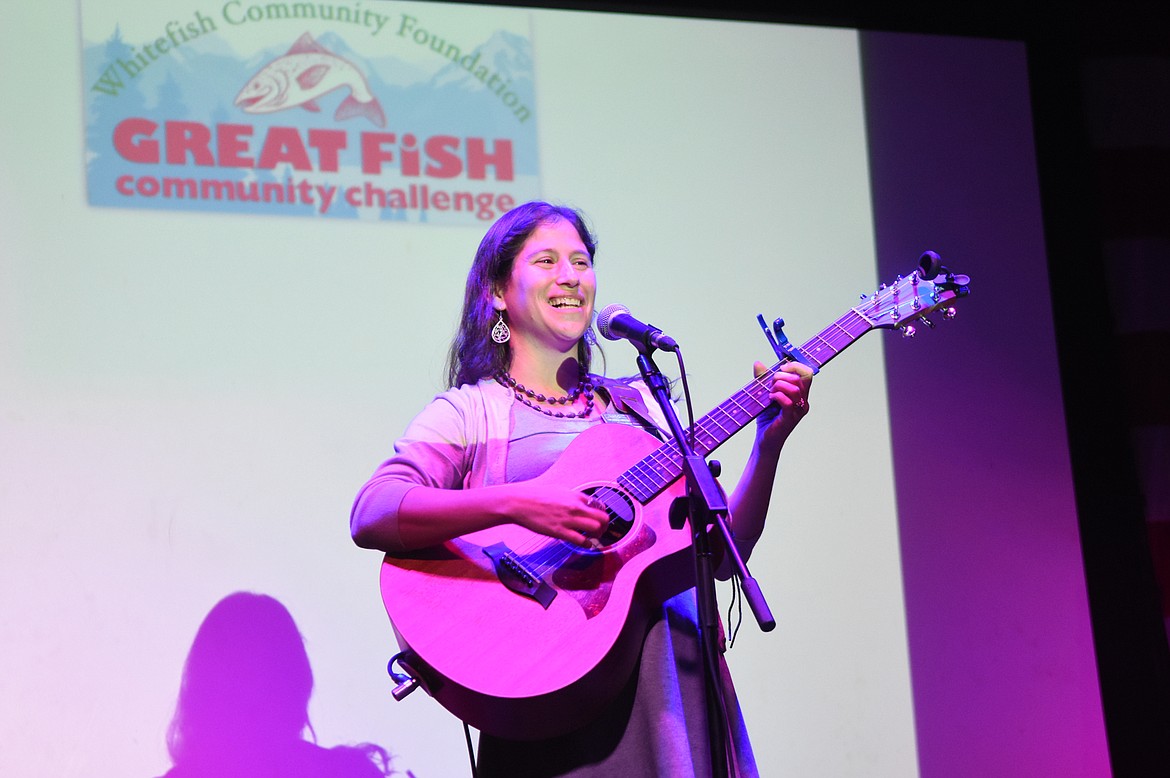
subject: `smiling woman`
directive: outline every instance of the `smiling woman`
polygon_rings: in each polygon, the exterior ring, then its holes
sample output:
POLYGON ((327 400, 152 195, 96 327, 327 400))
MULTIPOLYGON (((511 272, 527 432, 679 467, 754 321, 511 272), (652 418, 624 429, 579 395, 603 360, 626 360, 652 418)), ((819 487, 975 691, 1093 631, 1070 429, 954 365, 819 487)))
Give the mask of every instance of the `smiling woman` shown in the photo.
MULTIPOLYGON (((723 733, 718 750, 708 743, 706 675, 700 653, 693 577, 678 572, 690 569, 688 534, 670 531, 665 518, 677 489, 640 499, 626 488, 622 469, 669 438, 665 419, 642 381, 608 379, 591 373, 596 243, 580 212, 534 201, 517 207, 497 220, 481 242, 467 280, 463 313, 449 359, 449 389, 421 411, 395 445, 395 451, 359 492, 351 514, 351 533, 357 545, 386 551, 382 594, 404 649, 402 665, 448 709, 481 730, 478 775, 614 775, 701 774, 725 752, 729 775, 758 774, 729 674, 720 659, 707 668, 716 693, 714 729, 723 733)), ((759 364, 757 374, 763 397, 752 456, 729 502, 736 547, 745 558, 761 534, 782 445, 807 410, 810 371, 799 364, 770 374, 759 364)))
MULTIPOLYGON (((591 271, 596 242, 582 215, 570 208, 560 208, 544 203, 526 203, 509 211, 493 224, 481 243, 468 276, 460 328, 453 341, 448 360, 448 386, 453 388, 513 370, 513 350, 507 342, 493 341, 491 334, 498 321, 507 319, 511 314, 501 313, 508 307, 501 297, 509 288, 517 265, 515 261, 535 232, 544 227, 570 225, 578 238, 572 249, 585 252, 591 271)), ((576 359, 581 369, 587 371, 591 368, 593 339, 591 330, 592 296, 585 328, 576 341, 576 359)), ((572 242, 572 238, 560 230, 560 238, 572 242)), ((537 259, 534 242, 530 248, 533 260, 537 259)), ((576 370, 568 378, 576 380, 576 370)))
POLYGON ((540 225, 524 243, 514 261, 508 281, 493 290, 493 307, 508 324, 511 334, 511 358, 510 376, 550 395, 556 394, 558 375, 567 359, 571 359, 592 320, 596 283, 591 254, 574 225, 560 218, 540 225))

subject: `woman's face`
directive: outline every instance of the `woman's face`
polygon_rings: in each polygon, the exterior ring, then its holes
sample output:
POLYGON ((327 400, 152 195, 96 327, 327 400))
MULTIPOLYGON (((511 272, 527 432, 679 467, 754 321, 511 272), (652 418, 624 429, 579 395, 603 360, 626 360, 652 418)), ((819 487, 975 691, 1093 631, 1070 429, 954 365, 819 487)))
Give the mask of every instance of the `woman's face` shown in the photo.
POLYGON ((514 350, 517 346, 548 348, 565 354, 573 350, 591 322, 596 288, 592 259, 574 226, 566 221, 558 219, 540 225, 525 242, 514 260, 511 274, 503 290, 497 290, 494 299, 494 309, 507 311, 507 321, 512 334, 514 350))

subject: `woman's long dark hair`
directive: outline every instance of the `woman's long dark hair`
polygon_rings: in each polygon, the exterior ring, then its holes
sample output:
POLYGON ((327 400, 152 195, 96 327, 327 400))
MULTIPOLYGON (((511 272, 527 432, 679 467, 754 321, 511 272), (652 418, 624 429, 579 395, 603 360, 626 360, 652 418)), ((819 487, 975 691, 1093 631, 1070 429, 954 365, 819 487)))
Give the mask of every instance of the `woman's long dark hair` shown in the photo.
MULTIPOLYGON (((448 387, 470 384, 510 368, 511 350, 507 344, 496 344, 491 337, 491 332, 499 317, 493 306, 493 294, 504 289, 511 275, 514 260, 525 242, 539 226, 561 220, 573 225, 592 259, 595 253, 596 242, 581 213, 571 208, 535 201, 522 204, 505 213, 492 226, 481 241, 467 279, 464 304, 460 324, 451 346, 447 362, 448 387)), ((592 358, 591 344, 584 338, 578 343, 578 360, 584 370, 589 371, 592 358)))

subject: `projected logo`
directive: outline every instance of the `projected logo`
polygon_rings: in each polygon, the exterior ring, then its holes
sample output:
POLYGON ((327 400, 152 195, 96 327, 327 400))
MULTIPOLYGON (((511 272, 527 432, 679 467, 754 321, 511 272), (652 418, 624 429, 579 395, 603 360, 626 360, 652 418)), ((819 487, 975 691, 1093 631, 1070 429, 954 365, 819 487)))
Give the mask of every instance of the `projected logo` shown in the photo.
POLYGON ((534 111, 534 66, 525 17, 486 8, 469 18, 419 4, 394 4, 395 14, 379 14, 351 6, 226 3, 215 16, 187 8, 185 22, 176 2, 166 3, 157 23, 107 27, 101 40, 93 40, 97 16, 110 14, 107 7, 83 0, 88 201, 99 206, 271 214, 448 224, 481 224, 540 192, 534 111))

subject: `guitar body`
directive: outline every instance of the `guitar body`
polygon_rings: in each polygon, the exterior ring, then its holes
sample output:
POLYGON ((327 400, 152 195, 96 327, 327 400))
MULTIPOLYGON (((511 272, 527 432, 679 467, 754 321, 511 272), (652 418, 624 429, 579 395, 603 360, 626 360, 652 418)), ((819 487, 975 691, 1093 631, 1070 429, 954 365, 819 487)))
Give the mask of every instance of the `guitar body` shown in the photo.
POLYGON ((624 468, 662 445, 645 431, 620 424, 594 426, 576 438, 552 467, 535 480, 579 489, 603 500, 622 529, 620 537, 607 537, 597 550, 582 550, 511 524, 472 533, 434 547, 402 555, 387 555, 381 569, 381 595, 405 656, 402 663, 445 708, 482 731, 514 739, 537 739, 563 734, 588 722, 617 694, 634 669, 651 616, 664 600, 694 585, 689 529, 671 529, 668 509, 683 487, 677 482, 643 506, 615 481, 624 468), (506 586, 489 551, 498 557, 502 548, 541 584, 536 597, 506 586))

